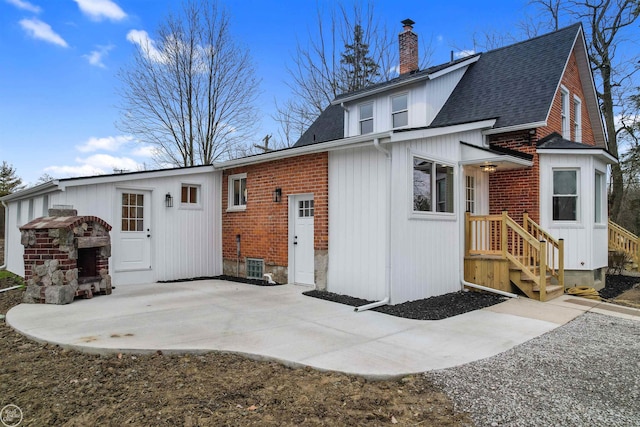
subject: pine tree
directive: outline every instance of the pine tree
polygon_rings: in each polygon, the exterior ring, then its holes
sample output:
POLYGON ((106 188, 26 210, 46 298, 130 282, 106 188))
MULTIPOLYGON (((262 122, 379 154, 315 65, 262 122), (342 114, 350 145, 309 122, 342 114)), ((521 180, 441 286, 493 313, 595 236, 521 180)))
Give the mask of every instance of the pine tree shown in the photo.
POLYGON ((365 42, 362 26, 358 24, 354 26, 353 43, 345 43, 345 50, 342 54, 341 62, 341 66, 342 81, 339 88, 345 93, 354 91, 370 85, 375 78, 379 76, 379 67, 371 57, 369 53, 369 44, 365 42))
POLYGON ((17 177, 15 169, 12 165, 7 164, 4 160, 0 169, 0 197, 7 195, 20 190, 24 188, 21 178, 17 177))

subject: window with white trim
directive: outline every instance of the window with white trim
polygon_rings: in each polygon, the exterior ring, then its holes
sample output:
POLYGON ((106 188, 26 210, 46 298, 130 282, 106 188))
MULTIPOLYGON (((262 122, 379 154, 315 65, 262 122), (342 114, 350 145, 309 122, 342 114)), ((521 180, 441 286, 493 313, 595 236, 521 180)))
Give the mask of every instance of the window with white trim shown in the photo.
POLYGON ((604 211, 604 205, 603 200, 605 200, 605 175, 599 171, 595 171, 594 200, 594 221, 596 224, 600 224, 604 222, 605 215, 603 215, 604 211))
POLYGON ((245 210, 248 196, 246 183, 247 173, 230 175, 228 179, 228 210, 245 210))
POLYGON ((391 101, 392 107, 392 126, 395 130, 395 128, 403 127, 408 125, 408 94, 403 94, 392 97, 391 101))
POLYGON ((574 113, 573 117, 574 119, 573 125, 574 135, 574 141, 578 142, 582 142, 582 104, 580 98, 574 95, 573 101, 574 113))
POLYGON ((200 202, 200 186, 191 184, 182 184, 181 189, 181 204, 190 207, 198 206, 200 202))
POLYGON ((373 102, 363 104, 359 105, 359 114, 360 134, 365 134, 373 132, 373 123, 374 125, 373 116, 373 102))
POLYGON ((413 156, 413 212, 432 212, 453 213, 454 190, 453 179, 453 167, 419 157, 413 156))
POLYGON ((467 175, 465 179, 466 207, 466 212, 475 213, 475 204, 476 206, 475 197, 475 176, 471 175, 467 175))
POLYGON ((564 139, 571 140, 569 121, 570 117, 569 102, 569 92, 565 87, 561 87, 561 125, 562 135, 564 139))
POLYGON ((578 170, 572 169, 557 169, 553 171, 553 191, 552 212, 554 221, 578 221, 578 170))

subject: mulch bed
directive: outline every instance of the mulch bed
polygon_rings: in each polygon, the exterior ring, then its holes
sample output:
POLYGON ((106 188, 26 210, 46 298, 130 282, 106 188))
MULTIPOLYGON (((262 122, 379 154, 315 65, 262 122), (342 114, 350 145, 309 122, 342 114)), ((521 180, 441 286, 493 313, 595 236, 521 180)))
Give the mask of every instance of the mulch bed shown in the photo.
MULTIPOLYGON (((509 298, 494 294, 472 291, 466 292, 460 291, 443 295, 407 302, 400 304, 377 307, 372 310, 398 317, 420 320, 440 320, 497 304, 509 298)), ((356 307, 374 302, 366 300, 324 291, 313 290, 302 293, 305 295, 356 307)))
POLYGON ((640 277, 623 275, 606 275, 606 287, 599 291, 600 296, 605 299, 611 299, 616 297, 630 289, 636 284, 640 283, 640 277))

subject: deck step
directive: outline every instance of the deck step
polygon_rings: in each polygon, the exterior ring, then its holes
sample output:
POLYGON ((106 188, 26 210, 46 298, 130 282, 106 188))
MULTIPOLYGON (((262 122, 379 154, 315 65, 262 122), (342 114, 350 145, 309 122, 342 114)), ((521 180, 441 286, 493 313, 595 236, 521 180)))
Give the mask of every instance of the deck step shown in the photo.
MULTIPOLYGON (((552 293, 553 293, 562 289, 563 289, 563 287, 559 285, 547 285, 545 288, 547 294, 552 293)), ((534 285, 532 289, 535 292, 540 292, 540 288, 539 285, 534 285)))

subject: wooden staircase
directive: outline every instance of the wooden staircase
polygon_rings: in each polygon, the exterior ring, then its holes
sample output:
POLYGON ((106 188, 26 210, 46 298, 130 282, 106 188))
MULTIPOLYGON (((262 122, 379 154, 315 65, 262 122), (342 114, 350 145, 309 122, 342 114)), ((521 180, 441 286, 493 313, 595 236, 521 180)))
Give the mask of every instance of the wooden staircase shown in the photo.
POLYGON ((530 298, 542 301, 548 301, 564 294, 564 243, 562 239, 557 240, 524 214, 522 226, 514 221, 505 210, 501 215, 471 216, 468 212, 466 218, 465 253, 465 280, 501 290, 505 290, 505 281, 509 282, 506 286, 518 288, 530 298))

